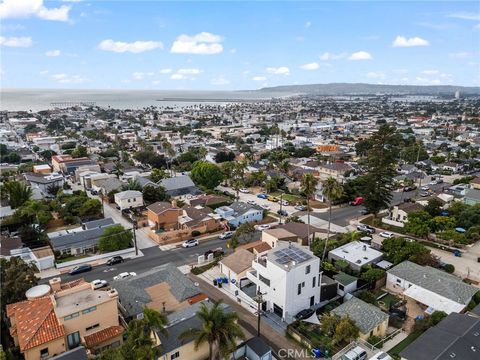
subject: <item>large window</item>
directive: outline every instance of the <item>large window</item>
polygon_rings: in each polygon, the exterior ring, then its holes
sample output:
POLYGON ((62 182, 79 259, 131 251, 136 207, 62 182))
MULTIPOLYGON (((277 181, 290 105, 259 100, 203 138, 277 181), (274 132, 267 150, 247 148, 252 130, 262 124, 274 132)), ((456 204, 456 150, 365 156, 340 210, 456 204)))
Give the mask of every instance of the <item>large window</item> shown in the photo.
POLYGON ((86 331, 89 331, 98 327, 99 327, 99 326, 98 322, 97 324, 92 325, 86 328, 86 331))
POLYGON ((80 335, 78 331, 77 332, 70 334, 67 337, 68 348, 71 349, 78 347, 80 344, 80 335))
POLYGON ((45 349, 41 349, 40 352, 40 358, 45 358, 49 356, 49 352, 48 348, 43 348, 45 349))
POLYGON ((309 274, 311 270, 311 266, 309 265, 307 265, 305 270, 305 274, 309 274))
POLYGON ((172 360, 176 359, 180 357, 179 351, 175 352, 175 353, 171 355, 171 360, 172 360))
POLYGON ((316 285, 316 277, 313 277, 312 280, 312 287, 313 289, 316 285))
POLYGON ((64 319, 65 321, 75 318, 79 316, 79 312, 74 312, 76 313, 73 313, 64 317, 64 319))
POLYGON ((260 274, 259 275, 259 279, 268 286, 270 286, 270 280, 264 277, 260 274))
POLYGON ((95 306, 88 308, 84 310, 82 310, 82 314, 86 314, 96 310, 98 308, 95 306))
POLYGON ((302 284, 300 282, 297 287, 297 295, 300 295, 301 293, 302 288, 302 284))

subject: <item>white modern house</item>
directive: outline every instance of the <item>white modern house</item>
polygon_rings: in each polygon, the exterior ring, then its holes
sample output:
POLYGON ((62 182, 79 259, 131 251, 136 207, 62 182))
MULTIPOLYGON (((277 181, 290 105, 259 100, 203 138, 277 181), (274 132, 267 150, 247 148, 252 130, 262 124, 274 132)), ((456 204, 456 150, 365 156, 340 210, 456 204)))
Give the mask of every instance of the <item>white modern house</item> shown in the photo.
POLYGON ((308 248, 294 243, 278 242, 276 247, 257 257, 252 264, 253 269, 247 272, 247 278, 256 284, 257 290, 263 295, 264 303, 261 305, 263 310, 275 313, 285 321, 289 323, 293 321, 293 317, 299 312, 304 309, 312 307, 320 302, 320 288, 321 282, 320 259, 313 254, 308 248))
POLYGON ((215 208, 215 213, 219 214, 222 218, 228 221, 231 225, 238 226, 243 223, 261 221, 263 218, 263 209, 256 205, 251 205, 246 203, 240 202, 235 202, 228 206, 222 206, 216 209, 215 208))
POLYGON ((143 196, 142 192, 134 190, 127 190, 115 194, 114 197, 115 202, 121 210, 123 210, 140 207, 144 205, 143 200, 143 196))
POLYGON ((362 266, 370 264, 375 264, 382 260, 383 253, 372 248, 368 245, 359 241, 354 241, 332 250, 328 254, 328 259, 334 263, 340 260, 346 261, 351 268, 356 271, 361 271, 362 266))

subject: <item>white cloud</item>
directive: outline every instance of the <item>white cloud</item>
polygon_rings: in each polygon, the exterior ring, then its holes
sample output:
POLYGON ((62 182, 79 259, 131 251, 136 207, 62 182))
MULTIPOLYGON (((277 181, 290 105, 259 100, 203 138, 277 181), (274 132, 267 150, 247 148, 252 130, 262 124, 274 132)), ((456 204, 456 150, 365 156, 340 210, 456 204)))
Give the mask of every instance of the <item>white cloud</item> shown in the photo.
POLYGON ((218 76, 220 77, 213 78, 210 83, 213 85, 226 85, 230 84, 230 81, 226 79, 222 76, 218 76))
POLYGON ((232 54, 235 54, 237 51, 237 49, 235 48, 233 48, 228 51, 232 54))
POLYGON ((305 28, 307 28, 311 27, 312 24, 311 21, 307 21, 305 24, 305 28))
POLYGON ((40 71, 40 75, 45 75, 49 73, 49 71, 47 70, 42 70, 44 71, 40 71))
POLYGON ((49 8, 45 7, 42 0, 4 0, 0 5, 0 18, 20 18, 37 17, 41 19, 55 21, 69 21, 69 13, 71 6, 67 5, 63 5, 57 8, 49 8))
POLYGON ((132 73, 133 80, 142 80, 146 77, 148 76, 152 76, 156 73, 152 72, 136 72, 132 73))
POLYGON ((480 15, 478 12, 474 13, 464 12, 456 12, 458 13, 453 13, 448 15, 448 17, 466 20, 472 20, 479 21, 480 19, 480 15))
POLYGON ((194 54, 205 55, 209 55, 221 53, 223 51, 223 47, 221 43, 222 37, 218 35, 213 34, 206 32, 201 32, 201 33, 191 36, 185 34, 179 35, 172 45, 170 52, 173 53, 194 54))
POLYGON ((47 51, 45 54, 46 56, 51 57, 57 57, 61 55, 61 51, 59 50, 50 50, 52 51, 47 51))
POLYGON ((422 77, 416 77, 415 80, 417 84, 422 85, 438 85, 442 83, 441 80, 437 79, 426 78, 422 77))
POLYGON ((252 80, 257 81, 265 81, 267 78, 263 76, 256 76, 252 78, 252 80))
POLYGON ((175 73, 170 76, 170 79, 175 80, 182 80, 187 78, 187 77, 181 74, 175 73))
POLYGON ((32 46, 32 41, 31 37, 12 37, 8 38, 1 36, 0 37, 0 45, 10 47, 28 47, 32 46))
POLYGON ((161 69, 160 72, 159 70, 160 74, 168 74, 172 73, 172 69, 168 68, 163 68, 165 69, 161 69))
POLYGON ((337 54, 326 52, 321 55, 320 54, 320 59, 324 61, 335 60, 341 59, 346 57, 348 55, 345 53, 341 53, 337 54))
POLYGON ((422 74, 429 75, 434 75, 439 74, 439 71, 437 70, 426 70, 422 71, 422 74))
POLYGON ((359 52, 352 53, 348 58, 348 60, 370 60, 373 58, 371 54, 365 51, 357 51, 359 52))
POLYGON ((283 75, 289 75, 290 73, 290 71, 288 67, 282 66, 280 67, 268 67, 266 68, 266 72, 270 74, 283 75))
POLYGON ((314 62, 310 63, 308 63, 300 66, 301 69, 308 70, 316 70, 320 67, 318 63, 314 62))
POLYGON ((181 68, 183 69, 179 69, 174 73, 170 76, 170 79, 175 80, 194 80, 196 75, 198 75, 203 72, 203 70, 194 68, 181 68))
POLYGON ((372 71, 367 73, 367 77, 375 79, 384 79, 386 75, 385 74, 384 72, 380 71, 374 72, 376 71, 372 71))
POLYGON ((184 69, 178 69, 177 72, 178 74, 187 75, 197 75, 201 73, 202 71, 202 70, 194 68, 188 68, 184 69))
POLYGON ((419 37, 415 37, 407 38, 403 36, 397 36, 394 40, 392 44, 393 47, 411 47, 424 46, 428 46, 430 43, 426 40, 419 37))
POLYGON ((158 41, 137 41, 129 43, 125 42, 117 41, 110 39, 102 40, 99 45, 98 44, 99 49, 106 51, 111 51, 119 53, 129 52, 134 53, 141 53, 141 52, 153 50, 158 48, 163 49, 163 44, 158 41))
POLYGON ((52 79, 58 82, 58 83, 69 84, 77 84, 84 83, 90 81, 88 78, 83 77, 79 75, 70 75, 63 73, 59 73, 61 74, 56 74, 52 75, 52 79))
POLYGON ((450 58, 457 59, 464 59, 469 57, 472 55, 468 52, 457 52, 455 53, 450 53, 449 56, 450 58))

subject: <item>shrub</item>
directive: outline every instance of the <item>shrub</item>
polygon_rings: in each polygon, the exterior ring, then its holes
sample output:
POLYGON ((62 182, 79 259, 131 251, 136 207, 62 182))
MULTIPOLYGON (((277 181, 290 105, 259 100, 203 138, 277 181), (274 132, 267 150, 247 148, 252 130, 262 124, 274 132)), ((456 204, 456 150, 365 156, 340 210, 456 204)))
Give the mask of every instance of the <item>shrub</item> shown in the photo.
POLYGON ((444 319, 447 315, 445 312, 441 311, 434 311, 431 316, 432 324, 432 325, 436 325, 444 319))
POLYGON ((191 232, 191 235, 194 237, 201 235, 201 232, 197 230, 195 230, 191 232))
POLYGON ((448 273, 452 274, 455 271, 455 267, 451 264, 447 264, 444 266, 444 270, 448 273))
POLYGON ((369 344, 374 345, 378 348, 384 347, 383 346, 383 342, 381 338, 377 336, 373 335, 369 337, 367 341, 368 341, 369 344))

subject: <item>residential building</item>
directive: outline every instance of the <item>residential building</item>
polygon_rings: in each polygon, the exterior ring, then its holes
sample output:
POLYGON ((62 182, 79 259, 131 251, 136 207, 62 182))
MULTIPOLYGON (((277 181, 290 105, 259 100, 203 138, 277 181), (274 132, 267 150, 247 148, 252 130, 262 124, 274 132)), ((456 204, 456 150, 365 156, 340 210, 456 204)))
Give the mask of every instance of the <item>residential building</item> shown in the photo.
POLYGON ((55 172, 59 172, 73 174, 78 167, 89 165, 94 165, 97 163, 87 157, 74 158, 70 155, 56 155, 52 157, 52 167, 55 172))
POLYGON ((480 318, 453 312, 446 317, 438 324, 430 328, 402 351, 400 353, 401 360, 449 360, 453 359, 466 360, 478 360, 480 348, 480 318))
POLYGON ((24 176, 25 180, 28 181, 33 189, 38 189, 42 196, 43 197, 54 197, 56 194, 52 192, 56 188, 60 188, 65 184, 65 180, 62 174, 56 173, 45 174, 41 173, 25 173, 24 176))
POLYGON ((322 274, 320 268, 320 259, 317 257, 307 248, 294 243, 278 242, 276 247, 257 257, 252 264, 253 270, 247 271, 247 278, 256 284, 258 291, 263 294, 264 302, 262 305, 264 311, 272 312, 279 316, 283 321, 291 322, 296 314, 303 309, 311 307, 319 303, 320 299, 320 287, 322 274))
POLYGON ((475 205, 480 203, 480 190, 476 189, 471 189, 466 192, 464 199, 465 204, 470 205, 475 205))
POLYGON ((449 314, 453 312, 460 312, 464 310, 478 289, 473 286, 463 282, 460 278, 440 270, 427 266, 424 267, 409 261, 404 261, 387 271, 387 277, 386 288, 392 292, 399 293, 421 304, 423 308, 429 312, 438 311, 443 311, 449 314))
POLYGON ((337 294, 341 296, 352 293, 357 290, 357 286, 358 278, 343 272, 333 275, 333 279, 338 283, 337 294))
POLYGON ((187 195, 197 195, 201 193, 194 183, 188 175, 181 175, 170 178, 163 179, 159 181, 159 185, 163 186, 166 193, 173 197, 181 197, 187 195))
POLYGON ((251 252, 245 249, 237 249, 235 252, 220 260, 220 271, 231 280, 235 280, 238 284, 240 281, 240 279, 245 278, 247 270, 251 269, 252 265, 252 261, 255 259, 255 255, 251 252))
POLYGON ((408 218, 408 214, 412 212, 420 211, 424 210, 424 207, 420 204, 416 202, 405 202, 398 205, 393 206, 391 213, 390 219, 401 224, 402 225, 406 222, 408 218))
POLYGON ((268 244, 272 248, 276 247, 278 242, 282 241, 287 242, 293 242, 298 243, 302 246, 302 242, 295 233, 294 234, 283 228, 273 228, 262 231, 262 241, 268 244))
POLYGON ((148 223, 152 231, 156 232, 160 232, 178 229, 178 218, 183 214, 183 210, 177 207, 176 202, 172 200, 172 203, 166 202, 157 202, 148 206, 147 209, 147 213, 148 223))
POLYGON ((135 208, 141 207, 144 205, 142 192, 134 190, 127 190, 114 194, 114 200, 118 207, 122 210, 130 209, 135 208))
POLYGON ((231 360, 237 359, 266 360, 273 360, 272 349, 259 337, 254 337, 238 345, 238 346, 236 351, 232 354, 231 360))
POLYGON ((218 214, 224 219, 230 224, 237 227, 241 224, 248 222, 257 222, 263 220, 263 209, 259 206, 236 201, 228 206, 222 206, 214 210, 218 214))
POLYGON ((27 300, 7 305, 6 310, 10 323, 10 333, 26 360, 47 359, 77 347, 82 344, 94 354, 111 347, 119 346, 122 342, 122 337, 124 330, 119 324, 117 301, 117 293, 113 291, 106 291, 94 290, 91 284, 81 279, 63 285, 60 278, 50 279, 50 285, 41 285, 31 289, 27 293, 27 300))
POLYGON ((179 214, 178 221, 179 225, 177 226, 181 229, 188 229, 191 231, 197 231, 203 234, 204 233, 212 232, 219 229, 221 226, 220 220, 218 215, 213 213, 209 208, 205 208, 201 206, 194 206, 182 206, 182 212, 180 216, 179 214))
POLYGON ((328 163, 318 166, 319 175, 321 179, 326 179, 330 177, 336 178, 337 180, 342 181, 345 179, 347 174, 353 170, 351 166, 345 163, 341 162, 336 162, 332 163, 328 163))
POLYGON ((345 261, 353 271, 361 271, 362 266, 370 264, 375 264, 379 262, 383 257, 383 253, 372 248, 368 245, 362 242, 358 241, 353 241, 344 245, 329 251, 328 255, 328 259, 334 263, 340 260, 345 261))
POLYGON ((371 336, 385 337, 388 326, 389 316, 377 307, 353 296, 351 298, 339 306, 332 310, 332 313, 341 317, 349 316, 354 321, 360 332, 359 338, 366 340, 371 336))

